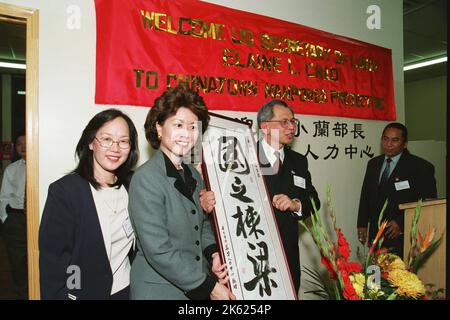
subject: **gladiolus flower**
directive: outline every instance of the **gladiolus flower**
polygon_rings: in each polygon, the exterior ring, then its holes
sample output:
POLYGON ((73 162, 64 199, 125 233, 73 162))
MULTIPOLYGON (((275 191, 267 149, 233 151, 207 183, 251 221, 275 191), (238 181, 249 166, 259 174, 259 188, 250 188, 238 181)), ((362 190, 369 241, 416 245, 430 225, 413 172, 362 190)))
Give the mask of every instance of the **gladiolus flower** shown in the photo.
POLYGON ((351 252, 349 245, 346 239, 341 230, 342 229, 338 229, 338 250, 339 254, 343 257, 346 262, 351 252))

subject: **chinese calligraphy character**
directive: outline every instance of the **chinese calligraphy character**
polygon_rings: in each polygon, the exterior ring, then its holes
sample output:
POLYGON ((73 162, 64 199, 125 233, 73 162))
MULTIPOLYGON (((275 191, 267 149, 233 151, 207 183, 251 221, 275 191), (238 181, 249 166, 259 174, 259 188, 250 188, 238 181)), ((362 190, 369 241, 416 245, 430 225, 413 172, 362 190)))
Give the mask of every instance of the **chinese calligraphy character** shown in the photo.
POLYGON ((232 137, 223 136, 219 138, 219 162, 218 160, 220 170, 224 172, 231 169, 234 172, 240 174, 247 174, 250 172, 250 168, 247 159, 237 138, 232 137))
MULTIPOLYGON (((253 270, 255 277, 251 280, 243 284, 246 290, 253 291, 259 283, 259 293, 262 298, 265 294, 270 296, 272 292, 272 287, 277 289, 278 285, 274 280, 269 278, 270 273, 274 273, 277 272, 275 268, 270 268, 268 259, 267 244, 263 241, 256 244, 259 248, 259 255, 253 257, 248 254, 247 255, 248 260, 252 262, 253 266, 253 270)), ((253 250, 257 249, 255 245, 248 243, 249 247, 253 250)))
POLYGON ((308 157, 306 156, 311 155, 314 159, 315 160, 319 159, 318 158, 318 156, 312 152, 310 144, 308 144, 308 148, 306 153, 305 156, 308 157))
POLYGON ((339 149, 336 145, 335 143, 333 146, 328 146, 327 149, 331 149, 331 151, 325 158, 324 156, 324 160, 326 160, 331 156, 331 159, 335 159, 337 157, 339 150, 339 149), (333 157, 332 155, 333 153, 334 155, 333 157))
POLYGON ((357 153, 357 149, 354 145, 353 147, 350 143, 350 146, 345 148, 345 152, 346 156, 348 154, 350 155, 350 159, 352 159, 353 154, 356 154, 357 153))
POLYGON ((240 236, 242 234, 245 239, 247 239, 247 236, 250 235, 254 234, 256 239, 258 239, 258 234, 264 235, 264 231, 256 228, 260 222, 260 217, 257 212, 252 206, 248 206, 245 212, 245 219, 243 219, 243 213, 240 207, 238 205, 237 209, 237 213, 231 217, 238 219, 236 229, 236 236, 240 236), (247 231, 246 226, 249 230, 249 234, 247 235, 247 231))
POLYGON ((363 154, 363 153, 367 155, 370 159, 371 158, 374 156, 374 153, 371 153, 371 148, 370 146, 366 146, 366 149, 365 150, 361 150, 360 154, 360 158, 362 158, 363 154))
POLYGON ((235 177, 235 181, 232 185, 232 188, 235 193, 230 193, 230 197, 231 196, 243 202, 248 203, 253 202, 253 200, 246 196, 245 195, 246 191, 247 191, 246 187, 241 181, 238 177, 235 177))
POLYGON ((347 123, 341 123, 337 122, 334 127, 333 129, 335 133, 335 136, 338 136, 345 137, 343 136, 347 135, 348 131, 347 127, 347 123))
POLYGON ((313 137, 320 136, 318 137, 323 136, 327 137, 329 136, 329 132, 328 128, 329 122, 327 121, 316 121, 318 122, 314 122, 315 128, 315 132, 313 136, 313 137))
POLYGON ((303 124, 300 125, 300 130, 298 130, 298 134, 299 136, 302 129, 307 135, 308 133, 308 132, 303 124))
POLYGON ((357 139, 358 137, 362 137, 360 138, 365 139, 365 136, 363 135, 362 124, 354 124, 354 128, 351 132, 353 133, 354 137, 354 139, 357 139))

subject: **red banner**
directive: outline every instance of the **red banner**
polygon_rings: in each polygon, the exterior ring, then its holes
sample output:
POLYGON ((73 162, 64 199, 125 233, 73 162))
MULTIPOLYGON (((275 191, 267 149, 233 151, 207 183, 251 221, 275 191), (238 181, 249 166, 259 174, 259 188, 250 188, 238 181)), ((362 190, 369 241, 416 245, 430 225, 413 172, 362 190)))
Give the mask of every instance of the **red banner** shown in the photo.
POLYGON ((99 104, 110 104, 152 106, 155 98, 168 88, 182 83, 201 93, 210 110, 257 111, 261 105, 272 99, 282 99, 292 106, 296 113, 383 120, 395 120, 396 116, 394 98, 391 50, 363 42, 284 21, 195 0, 135 0, 131 1, 115 0, 95 0, 97 23, 96 89, 95 102, 99 104))

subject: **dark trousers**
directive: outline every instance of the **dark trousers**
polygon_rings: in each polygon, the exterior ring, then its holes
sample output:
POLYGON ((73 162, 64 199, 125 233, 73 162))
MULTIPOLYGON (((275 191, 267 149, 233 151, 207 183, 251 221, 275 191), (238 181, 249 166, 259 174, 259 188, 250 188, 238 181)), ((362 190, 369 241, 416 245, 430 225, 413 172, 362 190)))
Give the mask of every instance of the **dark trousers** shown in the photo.
POLYGON ((17 295, 17 299, 28 299, 28 285, 27 250, 26 223, 26 217, 24 213, 9 213, 7 218, 2 226, 2 236, 3 236, 10 265, 15 290, 17 295))

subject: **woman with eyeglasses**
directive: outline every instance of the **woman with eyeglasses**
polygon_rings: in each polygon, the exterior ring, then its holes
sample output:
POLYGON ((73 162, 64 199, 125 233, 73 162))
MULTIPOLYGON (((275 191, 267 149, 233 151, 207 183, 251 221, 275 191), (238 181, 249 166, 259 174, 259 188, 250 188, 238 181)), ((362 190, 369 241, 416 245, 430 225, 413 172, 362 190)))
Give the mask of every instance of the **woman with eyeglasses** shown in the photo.
POLYGON ((76 152, 79 162, 75 170, 50 185, 46 202, 41 221, 39 233, 39 244, 40 256, 39 260, 41 299, 103 299, 129 300, 130 264, 133 254, 135 238, 128 215, 128 187, 131 169, 136 164, 138 157, 138 140, 136 128, 128 116, 116 109, 109 109, 96 114, 86 126, 76 147, 76 152))
POLYGON ((198 141, 208 125, 209 119, 208 111, 202 97, 182 86, 170 89, 157 99, 148 114, 145 124, 146 138, 152 146, 156 150, 151 159, 138 168, 130 184, 130 216, 136 232, 138 250, 131 271, 131 299, 182 300, 193 299, 197 300, 212 299, 226 300, 236 298, 224 284, 228 281, 225 264, 221 264, 209 216, 203 212, 211 212, 215 204, 213 191, 205 191, 203 181, 191 161, 191 152, 198 141))

